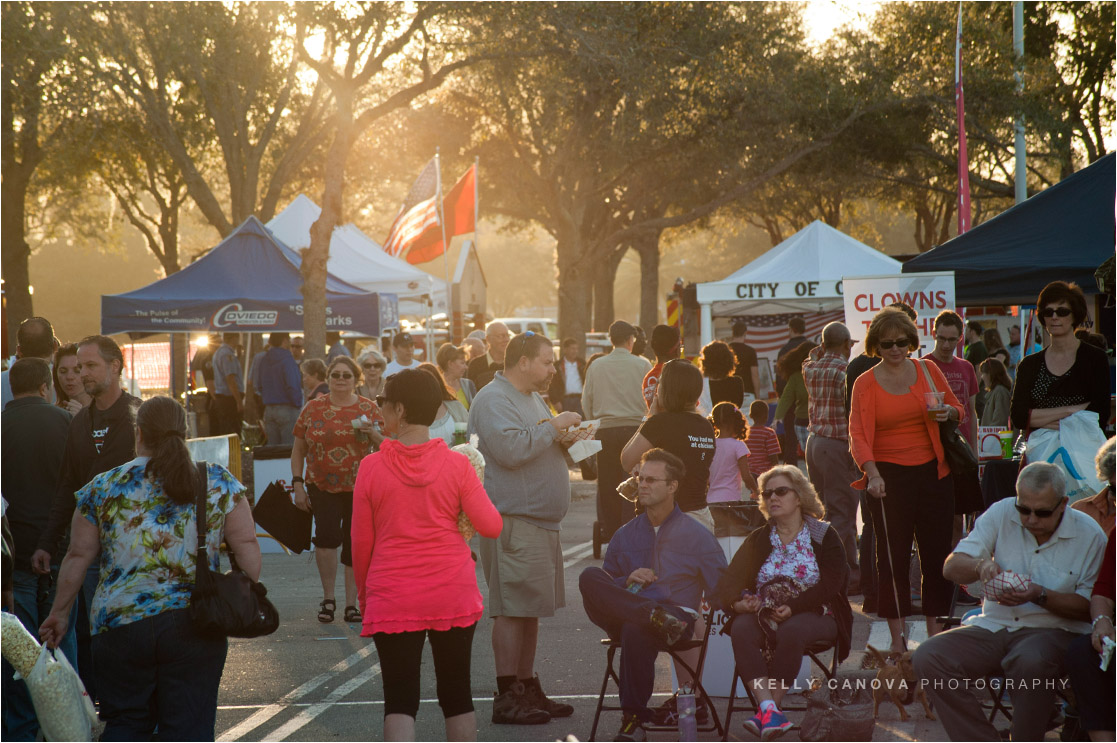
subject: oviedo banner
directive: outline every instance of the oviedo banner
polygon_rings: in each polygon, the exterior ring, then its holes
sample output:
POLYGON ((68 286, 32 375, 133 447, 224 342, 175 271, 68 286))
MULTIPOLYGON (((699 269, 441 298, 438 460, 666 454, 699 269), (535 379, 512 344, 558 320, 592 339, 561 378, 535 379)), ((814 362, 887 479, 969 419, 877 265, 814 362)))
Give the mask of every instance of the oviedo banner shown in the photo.
POLYGON ((898 301, 906 302, 917 312, 916 326, 919 332, 921 347, 918 355, 929 353, 933 348, 933 325, 935 316, 944 310, 955 310, 955 285, 953 272, 930 272, 928 273, 851 277, 844 278, 844 306, 846 322, 853 337, 859 341, 854 350, 855 355, 864 349, 864 340, 873 317, 883 308, 898 301))

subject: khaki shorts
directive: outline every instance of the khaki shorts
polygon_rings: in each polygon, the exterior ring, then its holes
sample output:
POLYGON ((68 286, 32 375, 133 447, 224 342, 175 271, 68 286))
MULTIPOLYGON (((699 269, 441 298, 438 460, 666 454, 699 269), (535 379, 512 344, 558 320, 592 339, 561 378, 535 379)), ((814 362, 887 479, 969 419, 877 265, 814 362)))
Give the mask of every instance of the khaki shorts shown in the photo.
POLYGON ((488 587, 488 609, 490 617, 552 617, 557 609, 565 606, 563 557, 558 532, 541 528, 516 517, 505 516, 502 532, 498 539, 480 538, 480 556, 488 587))
POLYGON ((706 528, 712 534, 716 534, 714 521, 709 506, 692 511, 685 512, 686 515, 692 518, 706 528))

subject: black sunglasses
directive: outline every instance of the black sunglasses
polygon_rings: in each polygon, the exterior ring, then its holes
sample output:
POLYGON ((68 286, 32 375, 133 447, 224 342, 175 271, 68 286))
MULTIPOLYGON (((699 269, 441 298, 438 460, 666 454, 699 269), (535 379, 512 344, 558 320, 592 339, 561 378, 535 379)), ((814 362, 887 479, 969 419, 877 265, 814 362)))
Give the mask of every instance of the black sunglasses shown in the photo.
POLYGON ((336 380, 344 380, 353 379, 354 375, 350 373, 340 372, 334 372, 330 374, 330 378, 336 380))
POLYGON ((527 339, 534 336, 536 334, 532 331, 528 330, 523 333, 521 337, 521 348, 519 354, 520 358, 524 356, 526 348, 527 339))
POLYGON ((1050 318, 1054 316, 1062 317, 1066 317, 1072 314, 1072 309, 1065 307, 1059 307, 1055 308, 1047 307, 1040 311, 1041 318, 1050 318))
POLYGON ((363 369, 382 369, 386 368, 384 364, 370 362, 366 362, 361 365, 363 369))
POLYGON ((906 339, 899 340, 883 340, 878 342, 879 349, 888 350, 896 346, 903 348, 910 348, 910 342, 906 339))
POLYGON ((767 500, 774 495, 782 497, 789 492, 798 493, 792 487, 786 486, 781 486, 774 489, 770 489, 762 490, 760 494, 763 499, 767 500))
POLYGON ((1058 506, 1048 509, 1033 509, 1022 506, 1018 504, 1015 504, 1015 508, 1020 515, 1026 517, 1034 514, 1037 518, 1047 518, 1053 515, 1058 510, 1058 506))
POLYGON ((387 398, 383 395, 377 395, 374 400, 378 407, 382 407, 388 402, 387 398))

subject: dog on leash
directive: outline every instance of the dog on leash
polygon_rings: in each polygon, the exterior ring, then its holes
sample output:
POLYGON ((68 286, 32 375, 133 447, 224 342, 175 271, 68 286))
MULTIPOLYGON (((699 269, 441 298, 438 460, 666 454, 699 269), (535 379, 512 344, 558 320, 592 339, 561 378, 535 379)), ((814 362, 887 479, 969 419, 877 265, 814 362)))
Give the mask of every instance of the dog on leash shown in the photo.
POLYGON ((930 720, 936 719, 924 690, 916 678, 911 660, 913 651, 907 651, 903 653, 889 652, 887 656, 872 646, 867 644, 867 650, 874 658, 879 669, 876 676, 877 683, 873 689, 873 718, 877 718, 880 704, 887 698, 898 708, 901 721, 909 721, 909 716, 905 707, 913 702, 918 697, 925 711, 926 718, 930 720))

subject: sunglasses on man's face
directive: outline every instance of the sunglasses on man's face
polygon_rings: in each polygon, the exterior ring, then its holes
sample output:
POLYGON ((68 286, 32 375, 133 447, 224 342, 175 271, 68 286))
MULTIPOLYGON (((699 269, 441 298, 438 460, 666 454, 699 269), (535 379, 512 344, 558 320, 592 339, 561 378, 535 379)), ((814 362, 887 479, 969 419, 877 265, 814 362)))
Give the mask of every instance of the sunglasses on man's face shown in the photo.
POLYGON ((1015 503, 1015 508, 1020 515, 1025 517, 1033 515, 1038 518, 1044 519, 1050 517, 1058 510, 1058 506, 1047 509, 1033 509, 1016 504, 1015 503))
POLYGON ((343 372, 334 372, 330 374, 330 378, 334 380, 350 380, 354 378, 354 374, 343 372))
POLYGON ((896 346, 905 349, 910 348, 910 342, 906 339, 901 339, 899 340, 883 340, 878 343, 879 348, 883 350, 888 350, 896 346))
POLYGON ((1066 317, 1072 314, 1072 309, 1065 307, 1047 307, 1040 311, 1041 318, 1050 318, 1054 316, 1062 317, 1066 317))

